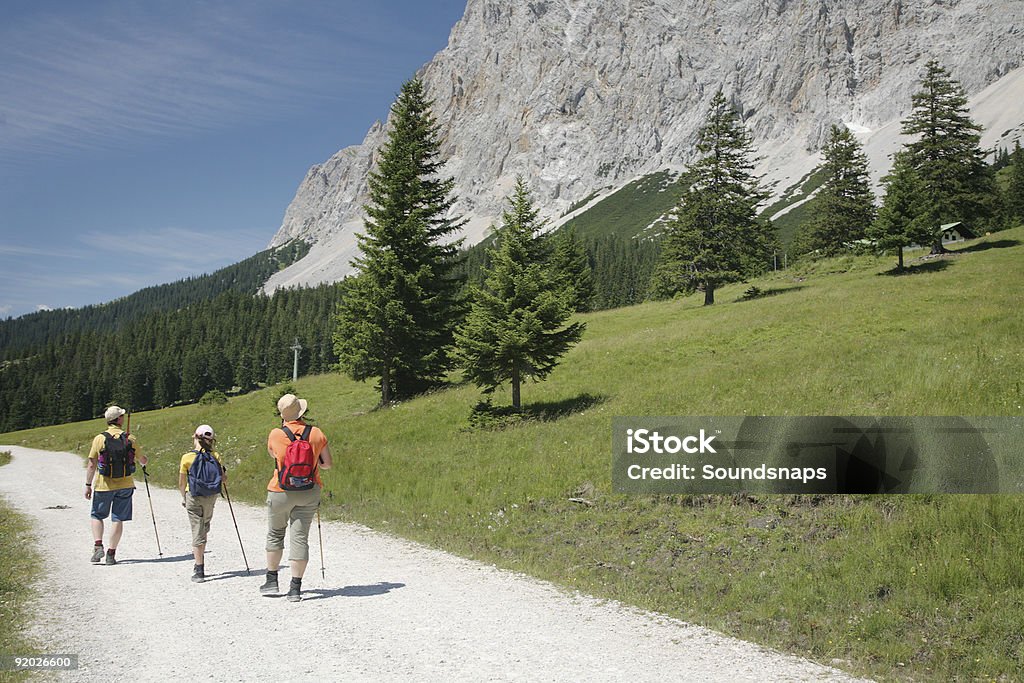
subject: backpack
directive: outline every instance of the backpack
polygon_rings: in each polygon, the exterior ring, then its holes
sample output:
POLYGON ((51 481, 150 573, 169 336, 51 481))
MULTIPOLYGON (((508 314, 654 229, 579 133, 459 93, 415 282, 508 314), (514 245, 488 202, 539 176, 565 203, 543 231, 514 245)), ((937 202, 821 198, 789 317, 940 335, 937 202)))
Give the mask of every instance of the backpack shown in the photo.
POLYGON ((100 475, 113 478, 122 478, 133 474, 135 470, 135 450, 125 431, 116 437, 106 431, 101 434, 105 437, 105 444, 99 453, 98 464, 98 470, 100 475))
POLYGON ((188 471, 188 481, 189 491, 193 497, 199 497, 216 495, 221 492, 222 476, 222 467, 208 451, 192 451, 196 455, 188 471))
POLYGON ((286 426, 281 427, 288 437, 290 441, 286 449, 283 460, 278 467, 278 478, 280 487, 286 491, 310 490, 315 484, 316 456, 311 445, 308 440, 313 426, 307 425, 299 438, 286 426))

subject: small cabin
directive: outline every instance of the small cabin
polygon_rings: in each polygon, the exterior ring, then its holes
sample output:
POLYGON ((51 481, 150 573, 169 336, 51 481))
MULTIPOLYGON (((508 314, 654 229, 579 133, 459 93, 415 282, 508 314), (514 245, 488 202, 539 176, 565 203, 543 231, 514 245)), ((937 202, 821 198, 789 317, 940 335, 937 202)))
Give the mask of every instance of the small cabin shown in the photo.
POLYGON ((962 222, 958 221, 941 225, 940 228, 942 244, 958 242, 975 238, 979 236, 962 222))

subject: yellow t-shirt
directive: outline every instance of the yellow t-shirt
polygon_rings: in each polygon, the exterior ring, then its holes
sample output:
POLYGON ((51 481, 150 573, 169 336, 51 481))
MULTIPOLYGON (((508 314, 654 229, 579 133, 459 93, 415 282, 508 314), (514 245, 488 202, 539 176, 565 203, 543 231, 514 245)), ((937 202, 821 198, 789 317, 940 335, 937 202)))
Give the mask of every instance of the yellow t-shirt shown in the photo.
MULTIPOLYGON (((185 491, 189 492, 189 487, 187 475, 197 455, 195 451, 190 451, 184 454, 181 458, 179 470, 179 474, 185 474, 186 476, 185 491)), ((223 464, 220 456, 218 452, 214 451, 212 454, 223 470, 223 464)))
MULTIPOLYGON (((102 475, 97 472, 93 487, 93 491, 106 491, 135 488, 134 480, 131 475, 119 478, 109 477, 102 475)), ((99 433, 93 440, 88 458, 96 463, 98 469, 99 452, 104 448, 106 439, 103 433, 99 433)), ((140 451, 135 435, 129 434, 128 439, 134 448, 136 461, 138 462, 140 451)), ((109 425, 105 431, 116 437, 123 433, 122 429, 115 425, 109 425)))

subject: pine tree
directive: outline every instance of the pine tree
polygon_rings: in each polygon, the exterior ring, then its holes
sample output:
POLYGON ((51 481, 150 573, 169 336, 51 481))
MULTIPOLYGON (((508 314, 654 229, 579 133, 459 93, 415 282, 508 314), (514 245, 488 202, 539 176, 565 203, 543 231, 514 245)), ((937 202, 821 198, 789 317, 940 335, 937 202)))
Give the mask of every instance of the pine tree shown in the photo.
POLYGON ((506 381, 511 383, 513 409, 521 410, 521 383, 525 378, 545 379, 558 363, 558 359, 581 338, 585 325, 581 322, 562 327, 571 315, 571 293, 564 288, 543 258, 543 238, 539 232, 543 227, 522 178, 518 177, 508 210, 503 212, 502 226, 497 234, 497 246, 490 254, 491 268, 482 287, 476 289, 473 303, 464 325, 457 332, 458 351, 466 376, 489 394, 506 381))
POLYGON ((898 270, 904 270, 903 249, 913 244, 927 244, 933 239, 933 232, 926 218, 925 200, 922 183, 907 152, 900 152, 895 155, 892 170, 882 180, 885 190, 883 203, 873 224, 869 227, 867 235, 885 250, 896 249, 898 254, 898 270))
POLYGON ((714 304, 714 290, 724 284, 739 281, 764 269, 770 258, 776 238, 769 222, 757 219, 757 204, 767 197, 753 173, 753 146, 751 137, 736 111, 719 91, 713 99, 706 123, 699 132, 697 148, 702 155, 680 179, 689 184, 674 215, 667 225, 661 260, 654 278, 655 295, 669 296, 677 292, 705 291, 705 305, 714 304))
POLYGON ((378 169, 369 175, 370 202, 366 207, 365 233, 358 237, 362 255, 353 262, 361 274, 341 300, 334 340, 341 367, 356 380, 379 377, 382 405, 397 397, 412 395, 440 381, 453 364, 449 354, 454 340, 454 330, 464 313, 460 279, 456 274, 459 241, 448 241, 462 225, 448 216, 455 200, 449 197, 455 181, 440 177, 439 133, 421 82, 415 79, 404 84, 392 111, 388 139, 383 148, 378 169))
POLYGON ((591 310, 595 291, 591 266, 585 249, 576 234, 575 229, 571 227, 560 231, 552 237, 555 243, 552 255, 552 266, 557 277, 563 286, 572 293, 570 305, 575 312, 585 312, 591 310))
POLYGON ((154 403, 160 407, 166 407, 171 405, 180 398, 180 376, 179 371, 180 365, 176 366, 168 355, 157 361, 154 385, 154 403))
POLYGON ((1011 158, 1009 186, 1007 192, 1007 209, 1011 219, 1024 224, 1024 153, 1018 140, 1011 158))
POLYGON ((181 397, 188 402, 197 401, 210 387, 208 383, 206 355, 202 349, 191 349, 185 355, 182 363, 180 389, 181 397))
POLYGON ((904 147, 920 181, 923 194, 923 219, 932 231, 933 253, 943 253, 941 225, 957 221, 972 222, 975 226, 992 215, 996 195, 993 175, 979 146, 981 127, 970 118, 965 91, 936 60, 929 60, 919 91, 912 96, 913 111, 902 123, 902 134, 918 137, 904 147))
POLYGON ((870 188, 867 159, 860 144, 848 129, 833 125, 828 139, 823 148, 825 180, 819 192, 810 221, 804 226, 805 234, 798 238, 803 252, 816 251, 828 257, 849 248, 856 241, 862 239, 875 214, 873 193, 870 188))

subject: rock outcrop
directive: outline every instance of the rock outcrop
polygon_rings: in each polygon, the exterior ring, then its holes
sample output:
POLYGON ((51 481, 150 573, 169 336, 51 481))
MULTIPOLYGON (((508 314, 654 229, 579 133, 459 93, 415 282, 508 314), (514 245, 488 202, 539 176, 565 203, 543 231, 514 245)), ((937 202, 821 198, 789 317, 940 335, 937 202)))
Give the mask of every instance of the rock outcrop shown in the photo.
MULTIPOLYGON (((469 243, 479 240, 498 214, 517 173, 525 176, 543 214, 556 219, 578 200, 663 168, 679 168, 693 158, 695 136, 712 96, 720 87, 742 112, 763 156, 760 169, 778 191, 811 169, 830 124, 841 121, 867 137, 908 113, 911 95, 928 59, 937 57, 973 96, 1006 77, 1017 83, 1024 60, 1024 0, 538 0, 516 3, 493 0, 469 0, 465 14, 452 30, 448 46, 420 71, 442 130, 446 173, 456 178, 457 213, 469 219, 466 235, 469 243)), ((267 288, 338 279, 349 272, 366 198, 366 177, 387 131, 378 121, 360 145, 347 148, 308 171, 271 246, 299 236, 315 243, 308 257, 272 278, 267 288)), ((1009 131, 1024 122, 1024 97, 989 96, 986 101, 1009 131)), ((888 150, 874 153, 879 173, 888 150)), ((989 145, 1005 131, 989 131, 989 145)))

